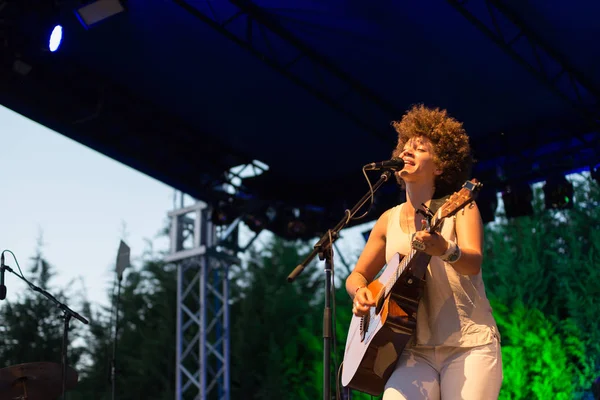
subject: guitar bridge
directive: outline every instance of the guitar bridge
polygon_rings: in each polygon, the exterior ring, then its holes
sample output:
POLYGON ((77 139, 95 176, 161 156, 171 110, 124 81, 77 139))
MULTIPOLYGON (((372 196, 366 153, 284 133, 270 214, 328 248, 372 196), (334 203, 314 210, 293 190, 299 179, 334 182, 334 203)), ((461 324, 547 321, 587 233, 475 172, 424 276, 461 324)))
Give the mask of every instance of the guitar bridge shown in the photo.
POLYGON ((360 318, 362 319, 361 320, 360 327, 360 332, 361 342, 362 342, 366 339, 366 335, 368 331, 370 320, 370 313, 360 318))

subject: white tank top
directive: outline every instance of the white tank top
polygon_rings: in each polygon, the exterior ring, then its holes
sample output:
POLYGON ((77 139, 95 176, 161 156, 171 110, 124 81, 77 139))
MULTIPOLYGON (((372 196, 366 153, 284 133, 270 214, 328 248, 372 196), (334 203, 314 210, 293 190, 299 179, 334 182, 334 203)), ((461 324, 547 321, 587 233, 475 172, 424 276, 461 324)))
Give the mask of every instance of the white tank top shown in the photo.
MULTIPOLYGON (((417 346, 442 346, 471 347, 491 343, 495 336, 500 339, 490 304, 487 298, 481 272, 473 276, 459 274, 451 265, 443 261, 438 257, 432 256, 427 270, 425 290, 419 305, 417 315, 417 324, 415 340, 417 346)), ((386 235, 386 262, 396 253, 405 255, 410 253, 410 245, 411 235, 401 229, 400 216, 404 203, 391 209, 386 235)), ((455 217, 445 219, 441 232, 442 236, 449 240, 456 241, 455 222, 455 217)))

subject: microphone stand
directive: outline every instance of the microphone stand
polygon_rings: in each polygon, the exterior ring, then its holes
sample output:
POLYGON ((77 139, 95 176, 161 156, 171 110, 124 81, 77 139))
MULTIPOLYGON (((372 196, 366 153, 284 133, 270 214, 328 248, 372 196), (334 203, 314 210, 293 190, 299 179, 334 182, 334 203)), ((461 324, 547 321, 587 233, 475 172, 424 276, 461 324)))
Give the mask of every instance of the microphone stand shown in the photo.
POLYGON ((329 229, 314 246, 312 251, 287 277, 287 282, 293 282, 318 253, 320 260, 325 260, 325 301, 323 317, 323 342, 324 346, 323 357, 324 366, 323 385, 323 400, 331 400, 331 356, 332 334, 332 325, 331 298, 335 295, 332 291, 332 275, 334 266, 333 255, 333 244, 339 237, 339 233, 348 223, 357 212, 369 199, 382 184, 389 180, 392 175, 392 171, 386 170, 382 174, 378 181, 372 186, 372 191, 367 192, 351 210, 347 210, 344 216, 333 229, 329 229))
POLYGON ((69 325, 71 318, 75 318, 85 324, 89 324, 89 321, 74 311, 69 308, 66 304, 62 303, 51 294, 45 290, 33 284, 21 275, 16 273, 8 266, 4 264, 4 269, 12 273, 27 284, 32 290, 40 293, 55 304, 63 313, 63 317, 64 321, 63 326, 63 332, 61 354, 62 373, 61 374, 61 396, 63 400, 65 399, 67 376, 67 370, 68 362, 67 357, 68 335, 69 325))
POLYGON ((113 351, 111 363, 111 373, 110 377, 111 381, 111 399, 115 400, 116 392, 116 361, 117 341, 119 326, 119 307, 121 287, 122 274, 118 274, 116 305, 115 306, 115 327, 113 341, 113 351))

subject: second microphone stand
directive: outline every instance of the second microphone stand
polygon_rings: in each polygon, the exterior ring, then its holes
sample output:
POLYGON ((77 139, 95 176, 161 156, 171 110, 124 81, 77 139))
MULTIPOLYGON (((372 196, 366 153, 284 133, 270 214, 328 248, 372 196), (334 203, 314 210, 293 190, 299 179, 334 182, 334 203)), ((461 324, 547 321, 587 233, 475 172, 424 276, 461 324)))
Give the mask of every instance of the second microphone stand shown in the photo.
POLYGON ((115 325, 114 330, 112 356, 110 370, 111 392, 111 399, 114 400, 116 399, 116 362, 117 346, 119 327, 119 310, 120 298, 122 283, 122 274, 119 274, 117 278, 117 290, 115 312, 115 325))
POLYGON ((391 170, 384 171, 379 179, 351 210, 346 210, 346 214, 338 223, 335 227, 327 231, 314 246, 312 251, 287 277, 287 282, 293 282, 312 260, 318 254, 320 260, 325 260, 325 299, 323 317, 323 361, 324 365, 323 382, 323 400, 331 400, 331 365, 332 325, 334 325, 332 319, 331 300, 334 295, 332 284, 332 277, 334 268, 333 253, 333 244, 339 237, 339 233, 350 221, 354 216, 374 194, 380 186, 389 180, 393 173, 391 170))
POLYGON ((13 271, 9 266, 3 265, 4 269, 10 272, 26 283, 32 290, 42 294, 56 305, 63 313, 63 332, 61 354, 61 364, 62 368, 61 377, 61 398, 64 400, 65 396, 67 383, 68 363, 67 353, 68 341, 68 335, 69 325, 71 318, 75 318, 85 324, 89 324, 89 321, 74 311, 69 308, 66 304, 62 303, 51 294, 45 290, 31 283, 27 279, 13 271))

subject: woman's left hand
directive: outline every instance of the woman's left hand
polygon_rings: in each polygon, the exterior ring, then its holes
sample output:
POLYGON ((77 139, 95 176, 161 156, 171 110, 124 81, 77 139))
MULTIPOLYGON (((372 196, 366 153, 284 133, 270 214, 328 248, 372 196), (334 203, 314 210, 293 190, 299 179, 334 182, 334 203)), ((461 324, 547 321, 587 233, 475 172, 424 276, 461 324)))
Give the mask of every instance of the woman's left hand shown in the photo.
POLYGON ((429 233, 426 231, 417 231, 414 236, 411 245, 414 249, 421 251, 428 254, 432 256, 439 256, 443 255, 446 251, 448 247, 448 243, 446 239, 440 235, 436 233, 429 233))

